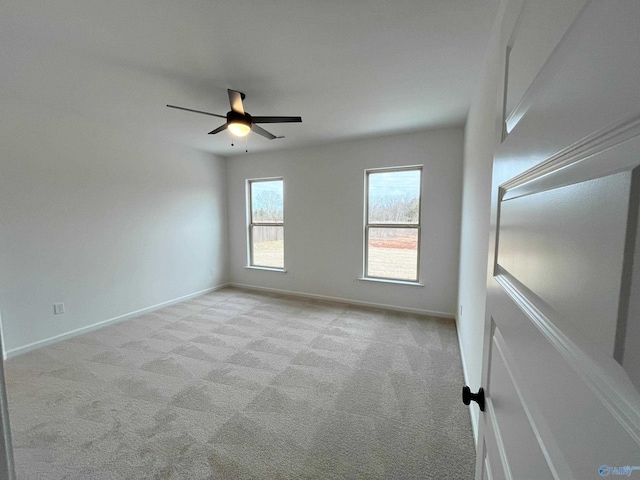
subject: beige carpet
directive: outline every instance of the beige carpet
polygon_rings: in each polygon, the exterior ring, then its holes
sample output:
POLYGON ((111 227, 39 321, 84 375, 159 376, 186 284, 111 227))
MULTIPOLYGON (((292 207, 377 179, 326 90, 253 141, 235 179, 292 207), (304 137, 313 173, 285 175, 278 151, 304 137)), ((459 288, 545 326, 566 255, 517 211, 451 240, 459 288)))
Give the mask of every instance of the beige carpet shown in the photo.
POLYGON ((270 295, 228 288, 8 360, 6 370, 17 474, 20 480, 185 479, 472 479, 475 457, 468 409, 461 403, 460 392, 463 381, 454 321, 277 295, 270 295))

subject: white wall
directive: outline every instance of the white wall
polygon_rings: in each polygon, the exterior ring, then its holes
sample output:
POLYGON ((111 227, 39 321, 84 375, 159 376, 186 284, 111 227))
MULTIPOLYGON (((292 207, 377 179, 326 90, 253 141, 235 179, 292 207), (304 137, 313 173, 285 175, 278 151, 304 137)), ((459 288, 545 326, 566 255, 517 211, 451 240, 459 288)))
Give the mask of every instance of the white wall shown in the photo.
POLYGON ((224 160, 211 155, 168 144, 158 139, 142 138, 133 124, 110 125, 78 115, 64 115, 42 106, 5 98, 0 126, 3 136, 0 153, 0 299, 6 347, 9 353, 56 336, 213 287, 226 282, 226 177, 224 160), (57 302, 65 302, 66 314, 54 316, 52 305, 57 302))
POLYGON ((446 129, 388 136, 315 147, 234 157, 227 159, 230 279, 232 283, 396 307, 407 309, 453 315, 456 307, 461 195, 463 131, 459 128, 446 129), (423 181, 422 241, 420 279, 424 287, 375 283, 356 280, 362 276, 363 242, 362 238, 364 170, 368 168, 424 164, 423 181), (245 179, 273 176, 284 176, 285 200, 285 274, 247 269, 245 179))
MULTIPOLYGON (((460 265, 458 287, 457 325, 466 383, 475 391, 481 386, 481 380, 483 356, 483 340, 485 324, 485 303, 490 222, 492 167, 496 137, 501 133, 497 131, 498 91, 503 73, 501 69, 500 30, 506 4, 504 0, 501 3, 485 60, 485 66, 470 108, 464 132, 464 157, 462 214, 460 244, 460 265)), ((479 410, 475 402, 470 409, 475 434, 477 435, 479 410)))

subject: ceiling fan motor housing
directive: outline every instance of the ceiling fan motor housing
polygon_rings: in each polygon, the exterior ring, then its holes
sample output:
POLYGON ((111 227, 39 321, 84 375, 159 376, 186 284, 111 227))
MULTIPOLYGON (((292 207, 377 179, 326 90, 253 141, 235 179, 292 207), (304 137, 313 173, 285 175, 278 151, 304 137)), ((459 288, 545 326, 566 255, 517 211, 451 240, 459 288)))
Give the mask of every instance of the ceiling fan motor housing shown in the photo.
POLYGON ((236 123, 246 124, 250 128, 252 124, 252 120, 251 115, 245 112, 244 114, 232 110, 227 113, 227 124, 236 123))

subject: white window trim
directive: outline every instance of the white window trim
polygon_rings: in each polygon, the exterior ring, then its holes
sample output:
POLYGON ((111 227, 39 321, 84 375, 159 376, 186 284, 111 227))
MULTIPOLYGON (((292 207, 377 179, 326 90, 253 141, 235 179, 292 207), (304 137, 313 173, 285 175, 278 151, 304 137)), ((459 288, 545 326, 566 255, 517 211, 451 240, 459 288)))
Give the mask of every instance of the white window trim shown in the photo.
POLYGON ((286 266, 285 260, 283 257, 283 268, 269 266, 257 265, 254 264, 253 256, 252 233, 254 226, 273 226, 282 227, 283 231, 283 239, 284 237, 284 189, 284 177, 262 177, 260 178, 246 179, 246 210, 247 254, 247 264, 245 268, 250 269, 286 273, 285 265, 286 266), (271 223, 252 223, 252 184, 259 182, 267 182, 270 181, 282 181, 283 189, 283 219, 281 223, 277 222, 271 223))
POLYGON ((256 266, 248 265, 244 267, 245 269, 254 270, 268 271, 282 273, 288 273, 286 272, 288 271, 283 268, 272 267, 268 267, 256 266))
POLYGON ((404 285, 419 286, 425 286, 420 282, 421 244, 422 205, 423 175, 423 165, 407 165, 409 166, 385 167, 366 169, 364 173, 364 200, 363 245, 363 274, 358 280, 404 285), (391 224, 369 223, 369 175, 372 173, 378 173, 408 171, 420 170, 420 187, 418 207, 418 224, 391 224), (417 276, 416 280, 408 279, 391 278, 368 276, 368 232, 371 227, 376 228, 408 228, 417 230, 418 234, 417 243, 417 249, 416 270, 417 276))
POLYGON ((384 279, 376 277, 361 277, 356 280, 361 281, 379 283, 390 284, 407 285, 411 286, 424 287, 424 284, 416 281, 411 281, 392 279, 384 279))

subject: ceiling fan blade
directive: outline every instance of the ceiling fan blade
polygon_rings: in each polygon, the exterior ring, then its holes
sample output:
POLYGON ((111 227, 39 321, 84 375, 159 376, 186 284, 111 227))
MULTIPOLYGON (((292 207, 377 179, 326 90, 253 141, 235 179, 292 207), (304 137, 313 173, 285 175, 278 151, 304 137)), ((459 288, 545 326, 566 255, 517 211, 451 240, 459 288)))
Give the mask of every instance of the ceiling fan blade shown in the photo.
POLYGON ((276 136, 260 127, 257 125, 253 124, 251 127, 252 131, 266 138, 271 140, 277 138, 276 136))
POLYGON ((281 123, 298 122, 302 122, 301 116, 253 116, 252 119, 253 123, 281 123))
POLYGON ((228 88, 228 93, 231 109, 233 111, 241 114, 245 114, 242 101, 246 95, 241 92, 229 89, 228 88))
POLYGON ((197 113, 226 119, 226 116, 197 110, 182 107, 171 105, 165 105, 168 107, 181 110, 197 113))
POLYGON ((220 132, 226 129, 227 129, 228 124, 226 123, 221 126, 210 132, 208 133, 211 134, 215 134, 220 132))

